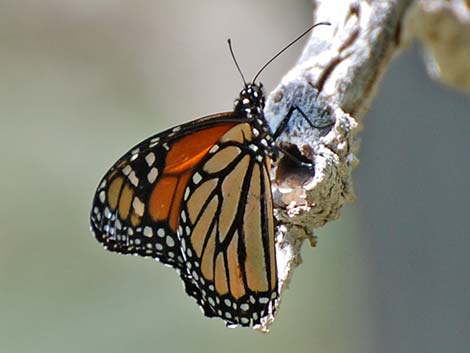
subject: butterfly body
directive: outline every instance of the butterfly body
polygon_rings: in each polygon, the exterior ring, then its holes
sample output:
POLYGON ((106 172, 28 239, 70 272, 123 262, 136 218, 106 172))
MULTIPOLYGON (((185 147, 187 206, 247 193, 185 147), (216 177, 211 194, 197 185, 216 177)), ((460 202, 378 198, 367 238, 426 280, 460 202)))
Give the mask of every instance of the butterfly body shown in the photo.
POLYGON ((235 104, 233 112, 212 115, 173 128, 151 137, 140 143, 119 159, 103 178, 95 194, 91 214, 91 228, 97 240, 111 251, 154 258, 178 271, 188 294, 196 299, 206 316, 223 318, 227 325, 259 326, 265 318, 274 312, 278 295, 278 285, 275 250, 275 225, 270 184, 270 164, 276 153, 273 136, 263 115, 264 97, 261 85, 252 83, 245 86, 235 104))

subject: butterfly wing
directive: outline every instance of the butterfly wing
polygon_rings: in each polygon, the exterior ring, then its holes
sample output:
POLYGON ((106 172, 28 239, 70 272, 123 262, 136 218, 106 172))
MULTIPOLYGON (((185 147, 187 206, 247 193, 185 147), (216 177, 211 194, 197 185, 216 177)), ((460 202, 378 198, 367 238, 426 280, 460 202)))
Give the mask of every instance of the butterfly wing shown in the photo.
POLYGON ((181 216, 181 244, 192 286, 187 287, 188 294, 195 297, 207 316, 221 316, 229 325, 258 326, 262 318, 272 313, 277 293, 277 277, 274 247, 274 223, 270 185, 268 160, 254 140, 249 124, 240 122, 221 137, 198 166, 189 183, 185 193, 181 216))
POLYGON ((253 134, 249 123, 232 113, 223 113, 194 121, 160 133, 142 142, 119 159, 103 178, 96 192, 91 213, 91 228, 96 237, 108 250, 125 254, 135 254, 154 258, 177 269, 185 285, 187 293, 195 298, 207 316, 219 316, 229 324, 247 326, 258 325, 263 317, 273 312, 275 299, 277 295, 277 278, 274 248, 274 225, 269 174, 268 158, 262 146, 253 134))
POLYGON ((183 192, 193 169, 222 134, 236 124, 231 113, 225 113, 200 119, 150 137, 134 147, 117 161, 103 177, 95 194, 91 214, 91 228, 97 240, 105 246, 108 250, 124 254, 136 254, 155 258, 164 263, 177 267, 183 262, 183 258, 179 256, 179 240, 177 236, 177 228, 183 192))

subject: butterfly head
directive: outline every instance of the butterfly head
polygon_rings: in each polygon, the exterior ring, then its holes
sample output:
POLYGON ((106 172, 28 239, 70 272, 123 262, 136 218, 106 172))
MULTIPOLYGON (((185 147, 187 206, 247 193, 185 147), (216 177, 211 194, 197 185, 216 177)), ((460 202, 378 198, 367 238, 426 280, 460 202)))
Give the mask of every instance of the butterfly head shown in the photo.
POLYGON ((241 90, 239 97, 235 102, 235 110, 238 111, 243 112, 248 115, 260 114, 264 107, 265 102, 264 95, 263 87, 261 83, 258 84, 254 83, 249 83, 241 90))

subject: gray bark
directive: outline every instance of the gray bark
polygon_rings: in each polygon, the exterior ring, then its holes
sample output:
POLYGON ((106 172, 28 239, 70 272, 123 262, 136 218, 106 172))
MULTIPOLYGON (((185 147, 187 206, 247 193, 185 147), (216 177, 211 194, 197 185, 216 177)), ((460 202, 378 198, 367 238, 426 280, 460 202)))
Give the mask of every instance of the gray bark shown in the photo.
MULTIPOLYGON (((317 242, 313 230, 332 220, 339 218, 341 206, 354 199, 351 172, 357 164, 358 141, 357 134, 361 121, 392 58, 415 37, 422 40, 431 55, 431 74, 454 86, 468 89, 470 80, 470 12, 464 1, 438 1, 382 0, 378 1, 328 0, 316 0, 313 7, 313 22, 331 22, 331 26, 320 26, 315 28, 297 63, 283 78, 280 83, 268 97, 265 114, 271 125, 272 130, 276 130, 283 118, 296 106, 285 130, 277 140, 286 152, 273 168, 273 193, 278 223, 277 238, 277 256, 281 293, 286 289, 294 269, 301 261, 299 252, 303 241, 308 239, 313 246, 317 242), (313 162, 313 168, 304 168, 293 162, 292 155, 302 155, 313 162), (452 44, 447 41, 448 37, 453 39, 452 44)), ((261 330, 266 331, 274 319, 273 315, 267 319, 261 330)))

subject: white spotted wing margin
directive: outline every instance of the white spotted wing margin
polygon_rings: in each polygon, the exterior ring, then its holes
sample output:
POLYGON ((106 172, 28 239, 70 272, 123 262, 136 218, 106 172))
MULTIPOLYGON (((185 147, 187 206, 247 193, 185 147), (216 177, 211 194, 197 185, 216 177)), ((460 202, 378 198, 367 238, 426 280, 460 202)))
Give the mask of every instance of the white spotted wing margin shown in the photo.
POLYGON ((248 124, 238 124, 221 138, 201 164, 188 185, 185 193, 180 222, 179 235, 187 269, 181 273, 188 294, 195 298, 207 317, 221 317, 229 327, 241 326, 263 327, 263 322, 274 315, 278 297, 278 291, 273 210, 269 174, 268 157, 264 155, 261 148, 253 148, 260 142, 253 135, 248 124))

